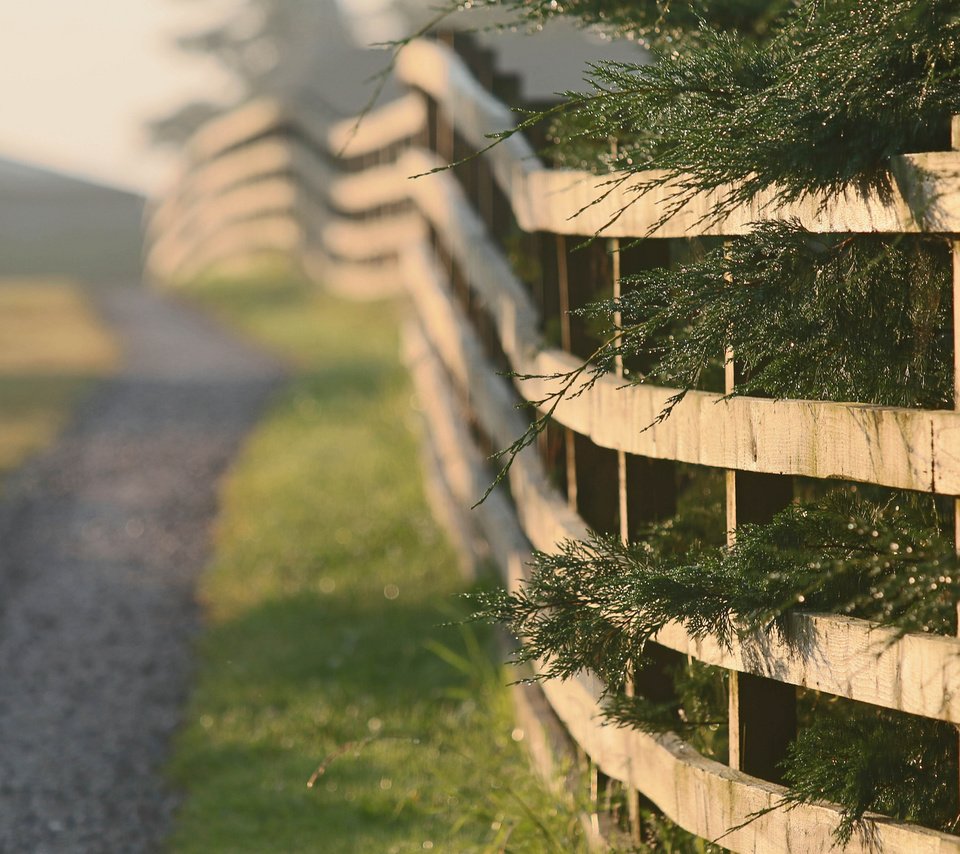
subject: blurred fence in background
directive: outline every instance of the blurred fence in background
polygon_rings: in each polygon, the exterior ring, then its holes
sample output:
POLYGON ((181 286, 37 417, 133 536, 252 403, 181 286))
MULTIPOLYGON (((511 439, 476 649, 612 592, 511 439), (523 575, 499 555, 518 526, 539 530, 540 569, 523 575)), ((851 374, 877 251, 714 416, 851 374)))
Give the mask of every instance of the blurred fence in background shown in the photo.
MULTIPOLYGON (((371 298, 406 291, 414 309, 405 333, 405 352, 425 415, 435 503, 471 554, 492 558, 511 587, 521 582, 532 548, 551 552, 560 540, 586 538, 588 528, 629 538, 643 523, 669 517, 676 509, 681 464, 721 469, 726 480, 726 527, 767 520, 793 497, 792 477, 835 478, 945 495, 960 496, 960 413, 823 401, 771 400, 692 390, 665 421, 653 424, 675 389, 629 384, 611 373, 579 396, 562 402, 536 448, 517 457, 505 482, 476 510, 467 511, 494 479, 487 457, 525 433, 530 417, 516 404, 548 397, 550 380, 509 380, 504 374, 547 377, 574 369, 592 350, 590 334, 569 310, 619 292, 621 275, 669 261, 679 239, 741 235, 758 219, 795 217, 813 232, 960 232, 960 153, 902 155, 895 164, 896 185, 890 198, 847 196, 774 206, 761 199, 714 222, 703 218, 718 196, 698 196, 664 224, 659 222, 669 188, 637 196, 631 179, 595 204, 603 177, 545 165, 536 152, 546 143, 542 131, 513 135, 489 149, 490 135, 516 125, 517 79, 497 73, 492 55, 459 34, 414 42, 400 52, 394 74, 410 93, 356 121, 326 127, 277 103, 261 100, 213 122, 193 138, 177 186, 149 212, 147 273, 166 283, 244 264, 265 253, 290 255, 320 284, 348 297, 371 298)), ((796 731, 796 686, 960 725, 960 639, 897 633, 860 619, 800 612, 791 617, 790 643, 768 634, 723 645, 713 638, 693 639, 681 626, 670 625, 656 637, 663 656, 687 656, 730 671, 730 764, 704 758, 678 738, 603 723, 599 685, 589 676, 523 688, 525 714, 558 720, 596 770, 595 784, 639 792, 684 829, 738 852, 827 851, 841 812, 828 804, 775 809, 783 794, 776 769, 796 731)), ((960 852, 960 837, 872 816, 864 836, 853 836, 848 851, 960 852)), ((726 391, 732 391, 735 371, 727 370, 726 391)))

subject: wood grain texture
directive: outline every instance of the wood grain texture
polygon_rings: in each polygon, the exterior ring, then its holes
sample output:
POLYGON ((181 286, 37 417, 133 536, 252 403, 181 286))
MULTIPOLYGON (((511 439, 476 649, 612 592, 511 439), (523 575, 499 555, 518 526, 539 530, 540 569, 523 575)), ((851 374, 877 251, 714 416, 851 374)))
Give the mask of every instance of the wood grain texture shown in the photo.
POLYGON ((658 224, 677 190, 677 182, 662 184, 640 193, 642 187, 660 179, 660 173, 598 175, 570 170, 540 170, 527 174, 525 191, 516 210, 528 212, 529 218, 522 223, 524 229, 587 236, 595 234, 612 237, 651 237, 732 236, 750 233, 758 221, 794 218, 812 232, 948 233, 960 229, 960 155, 952 152, 903 155, 894 159, 892 174, 892 191, 888 197, 875 193, 862 195, 851 188, 833 198, 817 193, 789 203, 777 202, 775 189, 760 193, 749 204, 739 206, 717 220, 709 214, 730 192, 729 186, 696 194, 665 223, 658 224), (613 186, 617 189, 600 201, 596 201, 613 186))
MULTIPOLYGON (((601 718, 600 687, 594 678, 584 676, 564 681, 548 680, 543 683, 545 695, 573 737, 606 775, 638 788, 678 825, 705 839, 715 839, 732 851, 754 854, 796 854, 837 850, 832 832, 840 820, 840 809, 829 804, 800 806, 788 811, 779 806, 786 790, 778 785, 761 781, 701 756, 683 741, 673 735, 649 735, 632 729, 603 723, 601 718), (751 816, 772 809, 741 827, 751 816)), ((874 816, 866 817, 864 834, 855 834, 844 851, 866 854, 942 854, 960 851, 959 837, 874 816)))
MULTIPOLYGON (((654 423, 677 390, 649 385, 625 385, 608 375, 581 396, 563 401, 555 414, 558 421, 602 446, 650 457, 738 470, 870 482, 885 486, 952 495, 960 493, 960 416, 951 410, 932 411, 825 401, 777 400, 742 397, 725 398, 717 393, 690 391, 664 422, 654 423)), ((528 372, 546 376, 576 368, 577 362, 557 349, 541 351, 528 372)), ((555 384, 548 380, 531 380, 523 384, 524 395, 533 400, 542 398, 555 384)))

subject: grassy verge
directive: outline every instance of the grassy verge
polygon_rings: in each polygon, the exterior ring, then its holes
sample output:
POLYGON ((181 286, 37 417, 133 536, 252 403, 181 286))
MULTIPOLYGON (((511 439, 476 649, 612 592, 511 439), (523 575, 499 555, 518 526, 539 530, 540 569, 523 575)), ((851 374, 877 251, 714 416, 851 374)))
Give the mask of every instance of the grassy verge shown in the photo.
POLYGON ((214 558, 201 588, 210 623, 201 644, 198 682, 172 765, 173 778, 187 792, 172 847, 179 852, 255 852, 574 851, 583 848, 572 807, 549 796, 533 777, 513 722, 504 673, 495 664, 487 638, 442 625, 456 617, 456 594, 464 589, 455 557, 434 523, 424 501, 413 431, 416 416, 407 379, 397 360, 396 306, 349 305, 319 296, 289 279, 201 282, 187 292, 288 359, 295 369, 291 384, 255 433, 226 484, 214 558), (314 787, 306 781, 320 770, 314 787))
POLYGON ((116 351, 112 340, 90 309, 79 286, 66 281, 28 280, 0 280, 0 452, 0 477, 22 462, 27 455, 50 442, 64 423, 79 393, 94 379, 110 373, 116 362, 116 351))

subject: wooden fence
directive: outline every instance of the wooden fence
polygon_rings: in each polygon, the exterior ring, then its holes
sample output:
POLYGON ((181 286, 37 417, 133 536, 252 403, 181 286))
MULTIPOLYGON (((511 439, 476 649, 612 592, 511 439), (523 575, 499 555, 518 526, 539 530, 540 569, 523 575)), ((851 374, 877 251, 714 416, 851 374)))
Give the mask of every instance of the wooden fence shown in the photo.
MULTIPOLYGON (((546 377, 579 365, 585 336, 567 312, 593 298, 618 293, 621 268, 663 263, 667 238, 743 235, 756 220, 792 216, 816 232, 960 233, 960 151, 897 157, 892 197, 810 198, 796 205, 767 205, 764 197, 706 225, 703 216, 719 196, 699 195, 668 221, 657 226, 670 188, 646 193, 614 218, 638 181, 632 178, 598 204, 597 176, 543 165, 527 138, 518 134, 449 170, 431 172, 489 144, 489 134, 513 127, 517 119, 494 93, 515 100, 516 81, 495 72, 490 56, 465 43, 459 56, 447 42, 421 40, 401 51, 395 71, 410 93, 364 118, 327 129, 270 101, 252 104, 206 127, 191 143, 177 187, 150 213, 148 271, 168 282, 263 252, 293 253, 316 280, 344 295, 369 298, 405 289, 414 308, 405 336, 405 351, 425 416, 436 503, 465 544, 492 557, 511 586, 521 582, 532 548, 550 551, 563 539, 584 539, 589 527, 628 536, 640 521, 664 517, 676 504, 676 463, 713 467, 726 472, 726 531, 745 521, 766 521, 792 497, 792 476, 840 479, 960 497, 960 413, 823 401, 773 400, 690 391, 669 417, 647 430, 675 389, 624 384, 615 374, 557 408, 549 440, 517 457, 506 484, 474 511, 466 512, 491 482, 488 453, 511 443, 529 426, 517 400, 542 400, 551 389, 549 380, 509 381, 502 370, 546 377), (601 235, 589 249, 572 251, 581 238, 601 235), (645 238, 620 254, 618 239, 645 238), (559 347, 544 336, 546 329, 559 329, 559 347)), ((601 774, 644 796, 686 830, 740 852, 811 852, 831 849, 841 810, 828 804, 775 809, 785 791, 777 782, 777 765, 796 730, 796 686, 960 725, 960 639, 896 632, 857 618, 799 612, 791 617, 790 644, 765 634, 723 646, 715 638, 693 639, 681 625, 669 625, 655 638, 659 646, 729 671, 730 764, 702 757, 680 738, 606 725, 600 713, 600 687, 591 676, 541 683, 550 707, 601 774)), ((960 852, 960 837, 871 815, 848 851, 960 852)), ((960 314, 960 264, 954 244, 954 311, 960 314)))

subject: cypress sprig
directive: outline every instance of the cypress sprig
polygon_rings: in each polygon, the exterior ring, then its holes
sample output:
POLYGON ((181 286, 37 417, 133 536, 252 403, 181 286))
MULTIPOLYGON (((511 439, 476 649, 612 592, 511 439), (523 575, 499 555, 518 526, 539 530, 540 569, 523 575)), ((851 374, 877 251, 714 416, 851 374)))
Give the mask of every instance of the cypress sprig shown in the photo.
POLYGON ((843 814, 835 833, 838 842, 844 846, 861 827, 866 812, 876 812, 898 819, 950 832, 955 831, 958 815, 956 753, 950 746, 957 738, 955 727, 945 723, 841 701, 821 704, 811 725, 801 730, 789 749, 783 767, 788 791, 785 800, 788 805, 828 801, 843 806, 843 814))
MULTIPOLYGON (((658 672, 655 678, 662 679, 667 675, 671 680, 674 693, 674 700, 654 702, 641 693, 629 696, 621 690, 609 690, 603 706, 604 716, 621 726, 627 726, 651 733, 677 732, 700 753, 718 761, 726 761, 728 748, 727 737, 728 715, 728 671, 694 660, 682 659, 669 673, 658 672)), ((642 685, 646 661, 642 658, 637 664, 635 682, 642 685)))
POLYGON ((657 546, 660 533, 642 542, 623 545, 617 538, 594 534, 588 541, 565 541, 557 554, 535 553, 529 580, 513 593, 497 591, 474 598, 476 618, 506 624, 521 641, 517 660, 546 662, 545 677, 566 678, 588 668, 611 686, 623 685, 632 662, 642 661, 644 646, 667 622, 678 621, 696 638, 711 634, 725 644, 753 632, 779 631, 788 640, 786 617, 796 609, 833 612, 865 618, 905 631, 954 633, 956 626, 956 606, 960 598, 960 574, 951 540, 940 532, 933 500, 907 495, 884 505, 862 499, 854 492, 838 491, 813 504, 787 506, 769 524, 739 526, 735 546, 722 548, 696 548, 682 555, 663 554, 657 546))
MULTIPOLYGON (((889 195, 893 187, 889 159, 899 153, 947 148, 947 118, 960 111, 960 4, 953 0, 801 0, 795 12, 750 33, 749 25, 682 19, 696 5, 579 0, 561 4, 526 4, 530 20, 566 13, 590 23, 605 20, 621 33, 633 26, 654 48, 653 64, 601 63, 590 67, 588 92, 571 93, 554 129, 556 163, 643 176, 637 192, 668 184, 675 192, 661 219, 670 218, 694 193, 721 191, 709 217, 717 217, 763 193, 775 204, 848 191, 889 195)), ((695 737, 700 716, 684 721, 677 705, 625 697, 620 689, 657 630, 674 620, 695 636, 712 634, 725 644, 750 633, 775 631, 790 642, 788 616, 799 609, 849 614, 905 631, 955 633, 960 571, 952 541, 941 532, 933 500, 908 495, 880 503, 840 490, 817 502, 787 507, 767 525, 743 525, 731 548, 707 547, 663 525, 634 545, 603 536, 563 544, 558 555, 536 553, 529 581, 513 594, 492 593, 476 601, 478 617, 507 623, 522 641, 517 659, 543 661, 546 676, 562 678, 590 668, 608 685, 607 715, 651 732, 671 728, 695 737)), ((936 239, 811 235, 794 222, 759 225, 754 233, 679 269, 648 271, 625 282, 625 297, 587 310, 595 317, 623 316, 590 363, 556 379, 558 392, 541 402, 546 413, 507 453, 508 458, 531 440, 563 396, 583 392, 621 356, 638 379, 694 389, 729 347, 743 372, 735 393, 943 408, 952 406, 949 263, 936 239)), ((956 760, 943 746, 956 735, 948 725, 846 703, 841 714, 817 714, 802 731, 784 764, 788 804, 830 800, 844 806, 837 841, 848 842, 868 810, 951 830, 957 815, 956 760)))
POLYGON ((702 388, 706 374, 721 364, 721 354, 732 348, 742 373, 732 394, 815 400, 834 400, 904 407, 951 408, 953 400, 951 264, 947 243, 935 237, 836 236, 812 234, 790 220, 757 224, 753 232, 676 269, 658 268, 623 278, 625 293, 619 300, 598 302, 578 313, 607 322, 619 313, 620 326, 610 329, 590 360, 570 372, 544 377, 553 383, 549 396, 535 402, 542 413, 525 433, 499 455, 508 467, 514 456, 535 440, 563 399, 584 393, 623 358, 628 381, 655 383, 678 388, 656 420, 661 422, 691 389, 702 388))
POLYGON ((591 306, 585 314, 610 318, 614 311, 622 314, 622 333, 610 335, 596 362, 596 371, 608 370, 618 355, 630 363, 650 365, 632 378, 674 386, 684 391, 701 386, 704 371, 731 347, 743 374, 734 393, 790 398, 826 399, 911 407, 944 408, 952 406, 951 269, 947 245, 935 238, 891 238, 868 235, 837 237, 811 234, 792 221, 758 224, 754 232, 677 269, 655 269, 624 279, 625 294, 620 300, 591 306))
MULTIPOLYGON (((790 505, 767 524, 739 526, 736 544, 729 548, 703 547, 695 541, 688 553, 680 545, 691 541, 682 518, 650 529, 646 540, 626 546, 614 537, 595 536, 585 542, 566 542, 556 556, 536 552, 528 581, 513 594, 500 591, 475 597, 475 618, 505 623, 521 640, 517 661, 540 660, 545 678, 566 678, 589 668, 607 684, 605 714, 618 723, 650 732, 677 731, 707 753, 717 754, 717 735, 725 734, 724 693, 713 669, 701 665, 676 675, 677 700, 669 704, 623 694, 626 677, 645 667, 644 645, 669 621, 679 621, 695 638, 711 633, 724 644, 756 632, 777 632, 790 643, 787 616, 796 610, 831 611, 865 618, 906 631, 955 633, 960 571, 951 540, 940 531, 934 500, 906 494, 883 505, 846 490, 839 490, 808 506, 790 505)), ((946 745, 957 736, 949 725, 836 699, 818 703, 783 763, 787 792, 784 805, 830 801, 844 808, 835 836, 844 845, 860 827, 867 811, 952 831, 957 820, 956 759, 946 745)))
POLYGON ((519 21, 535 27, 557 18, 574 21, 585 26, 600 27, 605 34, 636 40, 646 45, 689 46, 695 43, 702 29, 739 32, 750 38, 763 38, 779 15, 795 6, 797 0, 561 0, 487 0, 481 3, 471 2, 470 8, 480 5, 509 10, 511 23, 519 21))
POLYGON ((892 187, 888 158, 899 153, 947 148, 947 118, 960 110, 960 18, 955 0, 804 0, 769 42, 760 44, 735 33, 703 27, 695 50, 657 50, 652 64, 606 62, 590 66, 587 92, 566 92, 566 112, 576 118, 571 136, 599 140, 619 139, 619 154, 598 161, 600 169, 615 168, 631 173, 656 168, 664 172, 643 182, 640 190, 670 182, 677 193, 664 215, 665 220, 693 194, 723 187, 723 195, 712 212, 716 216, 772 188, 774 203, 794 201, 812 193, 837 194, 849 187, 888 195, 892 187))

